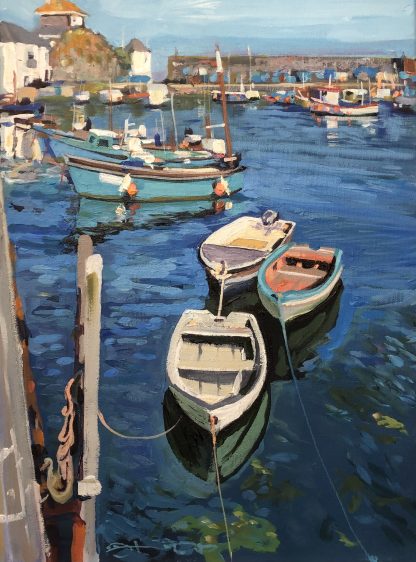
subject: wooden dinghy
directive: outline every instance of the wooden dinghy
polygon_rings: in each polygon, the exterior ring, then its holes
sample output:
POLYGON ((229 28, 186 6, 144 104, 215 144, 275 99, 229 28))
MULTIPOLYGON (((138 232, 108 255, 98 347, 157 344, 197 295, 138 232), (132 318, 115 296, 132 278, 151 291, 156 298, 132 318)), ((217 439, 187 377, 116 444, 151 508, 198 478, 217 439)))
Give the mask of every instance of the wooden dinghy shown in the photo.
POLYGON ((209 431, 214 427, 216 434, 242 416, 253 404, 260 394, 265 383, 267 364, 265 345, 255 317, 250 314, 233 312, 227 317, 215 316, 206 310, 186 310, 175 328, 170 344, 167 362, 167 373, 170 389, 184 412, 201 427, 209 431))
POLYGON ((299 245, 290 243, 273 252, 260 268, 258 279, 258 289, 260 300, 271 315, 286 322, 310 312, 330 296, 340 279, 343 267, 341 263, 342 251, 337 249, 323 247, 317 250, 312 249, 307 245, 299 245))
POLYGON ((292 221, 281 220, 276 212, 268 210, 260 217, 243 216, 216 231, 207 238, 202 244, 199 251, 200 258, 206 269, 209 282, 216 289, 222 279, 222 275, 226 275, 224 286, 226 292, 231 293, 232 289, 239 290, 245 289, 256 279, 259 267, 272 251, 291 240, 296 224, 292 221))

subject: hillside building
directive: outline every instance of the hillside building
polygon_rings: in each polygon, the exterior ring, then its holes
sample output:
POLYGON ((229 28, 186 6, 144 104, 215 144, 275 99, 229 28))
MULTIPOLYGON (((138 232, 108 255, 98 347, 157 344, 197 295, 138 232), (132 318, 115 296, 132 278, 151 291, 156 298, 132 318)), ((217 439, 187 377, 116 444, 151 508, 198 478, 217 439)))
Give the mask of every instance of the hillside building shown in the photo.
POLYGON ((134 77, 135 81, 146 82, 150 81, 152 78, 152 70, 151 66, 152 62, 152 55, 150 50, 139 39, 133 38, 128 44, 125 49, 130 56, 131 66, 130 76, 134 77))
POLYGON ((72 29, 76 29, 85 26, 85 19, 88 14, 81 9, 75 4, 66 0, 47 0, 45 4, 36 9, 34 12, 40 16, 40 23, 39 36, 45 39, 52 40, 60 37, 65 32, 72 29))

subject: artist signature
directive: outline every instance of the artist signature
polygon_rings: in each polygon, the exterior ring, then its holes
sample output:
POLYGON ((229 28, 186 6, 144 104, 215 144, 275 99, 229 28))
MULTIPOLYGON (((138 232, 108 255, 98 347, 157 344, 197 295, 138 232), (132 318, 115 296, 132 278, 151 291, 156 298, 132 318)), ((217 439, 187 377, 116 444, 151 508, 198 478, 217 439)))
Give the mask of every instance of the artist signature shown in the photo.
POLYGON ((165 538, 160 541, 154 541, 159 543, 151 546, 141 544, 136 540, 129 543, 124 543, 120 541, 111 543, 107 545, 106 550, 107 553, 114 553, 123 551, 140 552, 145 550, 162 551, 162 550, 166 552, 172 550, 176 552, 179 549, 190 554, 195 550, 199 551, 195 543, 187 541, 175 541, 165 538))
POLYGON ((138 552, 145 549, 153 549, 160 550, 156 547, 152 546, 146 546, 139 544, 136 539, 133 543, 129 543, 115 542, 107 545, 106 550, 107 553, 114 552, 122 551, 123 550, 134 551, 138 552))

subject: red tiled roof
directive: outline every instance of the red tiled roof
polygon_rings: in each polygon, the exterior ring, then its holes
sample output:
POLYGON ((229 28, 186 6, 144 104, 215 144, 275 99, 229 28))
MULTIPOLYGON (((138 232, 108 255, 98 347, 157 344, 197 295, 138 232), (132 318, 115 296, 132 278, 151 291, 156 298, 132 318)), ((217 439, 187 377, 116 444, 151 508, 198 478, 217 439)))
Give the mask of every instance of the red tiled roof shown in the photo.
POLYGON ((35 10, 35 13, 43 15, 44 14, 69 13, 73 13, 80 14, 85 16, 88 15, 85 11, 81 10, 78 6, 71 2, 67 0, 51 0, 35 10))

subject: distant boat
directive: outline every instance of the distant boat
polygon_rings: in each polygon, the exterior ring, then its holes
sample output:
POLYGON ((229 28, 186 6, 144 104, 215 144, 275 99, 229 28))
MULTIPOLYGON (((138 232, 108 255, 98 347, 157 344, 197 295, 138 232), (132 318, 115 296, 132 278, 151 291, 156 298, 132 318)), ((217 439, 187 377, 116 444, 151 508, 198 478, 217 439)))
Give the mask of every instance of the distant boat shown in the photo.
POLYGON ((401 95, 394 98, 393 107, 397 110, 404 112, 412 113, 416 113, 416 96, 409 96, 401 95))
POLYGON ((123 95, 121 91, 117 89, 109 89, 101 90, 99 93, 99 98, 102 103, 110 105, 118 105, 123 103, 123 95))
POLYGON ((255 318, 252 314, 233 312, 227 317, 217 317, 206 310, 187 310, 183 314, 174 331, 170 344, 167 362, 167 374, 170 389, 183 410, 193 421, 204 429, 218 433, 238 419, 249 409, 260 395, 266 380, 267 361, 264 341, 255 318))
MULTIPOLYGON (((225 91, 225 97, 227 104, 244 104, 260 100, 260 94, 257 90, 251 89, 245 90, 245 87, 242 81, 241 82, 239 91, 233 91, 231 90, 225 91)), ((212 101, 216 102, 221 103, 222 99, 222 94, 221 90, 216 89, 211 92, 212 101)))
POLYGON ((278 105, 291 105, 295 103, 295 91, 293 90, 288 91, 284 90, 280 90, 275 92, 270 95, 264 95, 263 98, 265 101, 273 105, 277 104, 278 105))
POLYGON ((66 156, 65 160, 76 190, 80 195, 88 198, 115 201, 124 200, 127 195, 132 200, 154 202, 158 202, 189 200, 208 200, 232 195, 242 189, 241 173, 246 169, 242 166, 231 168, 218 165, 199 167, 175 167, 147 165, 144 161, 136 158, 132 161, 112 162, 72 156, 66 156))
POLYGON ((138 102, 146 100, 148 100, 149 96, 148 92, 136 92, 135 91, 124 94, 124 100, 127 102, 138 102))
POLYGON ((310 312, 327 299, 339 282, 343 268, 341 263, 342 251, 337 249, 329 248, 312 249, 307 245, 299 245, 290 243, 274 251, 261 266, 258 277, 258 291, 261 302, 271 315, 286 322, 310 312))
POLYGON ((90 92, 88 91, 79 91, 81 92, 75 94, 74 97, 74 102, 78 105, 89 103, 90 99, 90 92))
POLYGON ((10 114, 31 114, 40 115, 44 113, 44 105, 38 102, 29 103, 23 104, 16 103, 12 104, 8 103, 1 105, 0 103, 0 113, 4 112, 10 114))
POLYGON ((209 280, 217 289, 220 283, 219 270, 224 269, 227 275, 224 286, 225 291, 245 289, 256 279, 259 267, 274 249, 290 241, 296 226, 295 222, 283 220, 279 220, 278 214, 272 211, 268 211, 261 217, 255 217, 243 216, 228 224, 211 234, 201 245, 199 255, 206 269, 209 280))
MULTIPOLYGON (((347 116, 354 117, 377 115, 379 111, 379 106, 378 102, 364 102, 364 96, 361 95, 361 103, 355 103, 340 99, 341 95, 341 90, 336 87, 329 86, 314 89, 319 95, 319 99, 312 96, 310 110, 313 113, 320 115, 347 116)), ((360 90, 345 90, 345 92, 352 92, 352 95, 360 90)))
POLYGON ((152 84, 148 86, 148 102, 147 107, 154 108, 156 109, 166 105, 170 100, 168 87, 164 84, 152 84))

